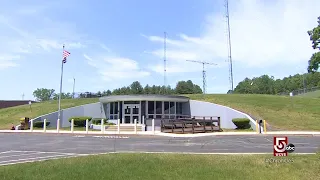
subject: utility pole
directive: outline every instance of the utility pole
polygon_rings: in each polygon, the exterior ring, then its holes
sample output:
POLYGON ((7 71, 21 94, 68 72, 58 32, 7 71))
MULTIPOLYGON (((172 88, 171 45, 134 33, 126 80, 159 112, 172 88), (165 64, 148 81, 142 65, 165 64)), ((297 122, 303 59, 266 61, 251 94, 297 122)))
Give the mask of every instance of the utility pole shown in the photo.
POLYGON ((197 63, 201 63, 203 67, 202 76, 203 74, 203 94, 206 94, 206 75, 205 66, 204 68, 205 64, 208 65, 218 65, 214 63, 212 63, 201 61, 189 60, 185 60, 187 61, 197 63))
POLYGON ((73 83, 73 98, 74 100, 75 92, 75 78, 73 77, 74 82, 73 83))

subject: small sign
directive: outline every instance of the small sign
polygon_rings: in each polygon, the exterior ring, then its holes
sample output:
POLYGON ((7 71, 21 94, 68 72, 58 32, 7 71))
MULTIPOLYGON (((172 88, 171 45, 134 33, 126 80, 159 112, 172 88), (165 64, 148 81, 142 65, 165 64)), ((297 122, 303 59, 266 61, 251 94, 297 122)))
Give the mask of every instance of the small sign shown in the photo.
POLYGON ((29 101, 29 105, 31 105, 31 101, 29 101))
POLYGON ((289 143, 288 142, 288 137, 274 137, 274 148, 273 146, 274 152, 273 150, 274 156, 288 156, 288 153, 293 153, 295 150, 295 146, 293 144, 289 143))
POLYGON ((293 94, 294 93, 290 92, 290 96, 293 96, 293 94))

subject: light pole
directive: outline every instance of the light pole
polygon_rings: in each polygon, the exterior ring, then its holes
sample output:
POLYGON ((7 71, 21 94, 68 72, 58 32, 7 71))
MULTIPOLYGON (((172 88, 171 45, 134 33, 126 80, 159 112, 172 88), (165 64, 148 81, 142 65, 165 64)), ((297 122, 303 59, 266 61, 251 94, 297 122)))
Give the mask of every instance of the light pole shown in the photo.
POLYGON ((75 78, 73 78, 74 82, 73 83, 73 100, 75 95, 74 89, 75 91, 75 78))

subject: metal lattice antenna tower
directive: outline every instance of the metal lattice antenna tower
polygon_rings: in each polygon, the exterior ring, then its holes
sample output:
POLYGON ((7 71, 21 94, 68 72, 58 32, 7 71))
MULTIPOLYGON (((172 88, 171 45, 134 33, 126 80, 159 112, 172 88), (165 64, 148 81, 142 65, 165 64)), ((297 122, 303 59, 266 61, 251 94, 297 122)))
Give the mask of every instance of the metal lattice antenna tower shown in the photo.
POLYGON ((229 69, 229 78, 230 86, 232 87, 230 87, 233 92, 234 87, 233 82, 233 67, 232 63, 231 48, 231 43, 230 26, 229 15, 228 0, 225 0, 226 14, 227 23, 228 35, 228 53, 229 69))
POLYGON ((24 96, 25 96, 23 92, 22 96, 22 100, 24 100, 24 96))
POLYGON ((218 65, 214 63, 212 63, 201 61, 189 60, 185 60, 190 62, 201 63, 203 66, 203 72, 202 70, 203 76, 203 94, 206 94, 206 77, 205 64, 208 65, 218 65))
POLYGON ((167 34, 168 33, 164 32, 164 87, 166 87, 166 42, 167 34))

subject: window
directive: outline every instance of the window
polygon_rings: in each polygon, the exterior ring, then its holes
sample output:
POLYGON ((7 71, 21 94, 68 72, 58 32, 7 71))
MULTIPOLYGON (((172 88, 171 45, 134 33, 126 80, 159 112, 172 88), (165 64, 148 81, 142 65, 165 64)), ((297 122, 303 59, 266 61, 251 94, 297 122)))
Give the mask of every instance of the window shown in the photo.
POLYGON ((113 113, 114 111, 114 102, 112 102, 108 105, 110 105, 110 113, 109 111, 110 115, 115 113, 113 113))
POLYGON ((110 106, 109 111, 109 119, 116 119, 120 118, 118 116, 118 109, 119 111, 118 104, 120 103, 116 102, 113 102, 109 103, 109 108, 110 106))
POLYGON ((113 103, 115 104, 114 107, 115 105, 114 109, 114 113, 112 114, 118 114, 118 102, 113 103))
POLYGON ((156 114, 160 114, 161 116, 162 112, 162 101, 156 101, 156 114))
POLYGON ((169 114, 169 104, 171 103, 167 102, 164 102, 164 114, 169 114))
POLYGON ((177 102, 176 105, 176 114, 181 115, 182 113, 182 103, 181 102, 177 102))
POLYGON ((175 114, 175 102, 170 102, 170 114, 175 114))
POLYGON ((155 109, 154 105, 154 101, 148 101, 148 114, 154 114, 154 109, 155 109))
POLYGON ((124 104, 139 104, 141 102, 139 101, 124 101, 124 104))

